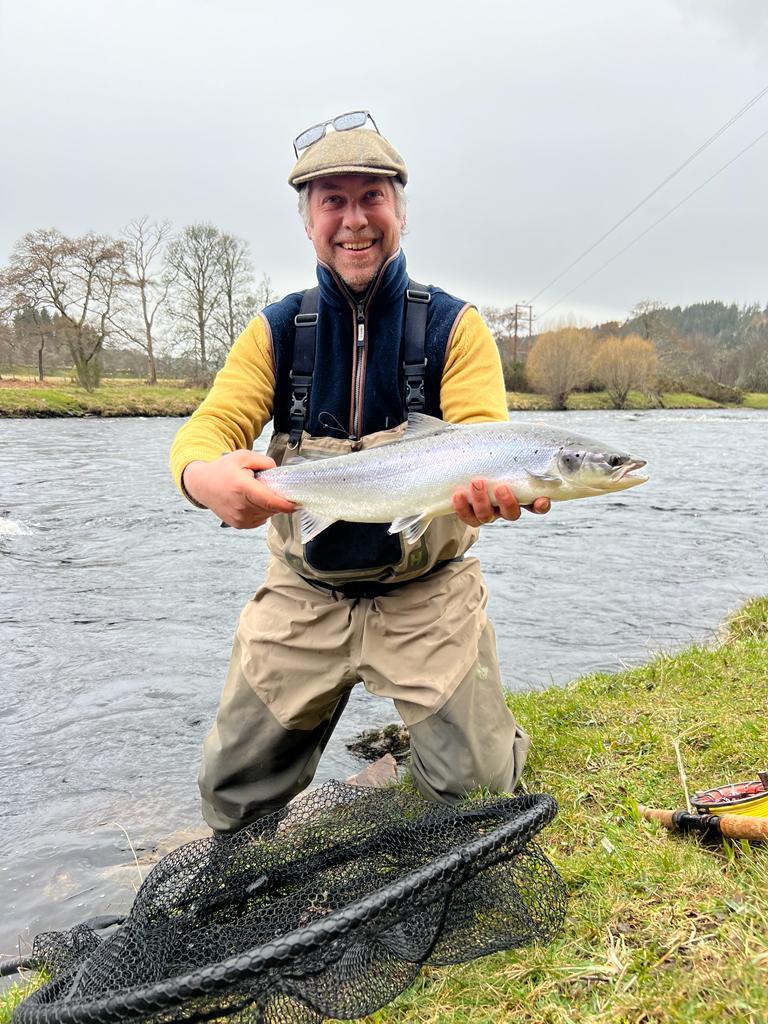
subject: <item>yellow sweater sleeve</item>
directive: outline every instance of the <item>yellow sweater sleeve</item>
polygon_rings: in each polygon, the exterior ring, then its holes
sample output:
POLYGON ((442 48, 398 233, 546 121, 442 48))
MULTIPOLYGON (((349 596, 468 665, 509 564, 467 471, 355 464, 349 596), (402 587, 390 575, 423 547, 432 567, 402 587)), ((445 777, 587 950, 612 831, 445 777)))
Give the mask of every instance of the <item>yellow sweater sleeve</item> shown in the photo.
POLYGON ((171 470, 177 487, 186 496, 181 483, 182 471, 192 461, 211 461, 230 451, 250 448, 272 415, 275 383, 275 371, 270 332, 262 316, 253 319, 235 342, 208 395, 176 434, 170 453, 171 470))
POLYGON ((468 306, 460 315, 450 340, 441 383, 440 402, 444 420, 461 423, 492 421, 506 421, 508 417, 506 394, 499 352, 492 335, 476 308, 468 306))

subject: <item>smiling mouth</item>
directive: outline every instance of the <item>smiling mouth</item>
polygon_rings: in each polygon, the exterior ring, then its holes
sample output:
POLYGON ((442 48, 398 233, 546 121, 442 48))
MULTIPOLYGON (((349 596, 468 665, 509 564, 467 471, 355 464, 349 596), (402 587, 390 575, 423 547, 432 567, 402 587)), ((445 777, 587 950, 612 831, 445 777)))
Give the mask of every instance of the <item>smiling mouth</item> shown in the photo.
POLYGON ((337 243, 343 250, 350 252, 359 252, 366 251, 371 248, 376 244, 376 240, 366 240, 368 241, 356 242, 343 242, 337 243))

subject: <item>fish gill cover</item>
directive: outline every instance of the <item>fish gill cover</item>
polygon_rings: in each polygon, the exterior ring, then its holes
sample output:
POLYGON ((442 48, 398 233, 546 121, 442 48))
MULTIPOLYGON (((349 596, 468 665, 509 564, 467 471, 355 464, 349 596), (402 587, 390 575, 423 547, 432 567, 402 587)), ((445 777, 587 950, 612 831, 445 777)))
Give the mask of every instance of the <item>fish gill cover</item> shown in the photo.
POLYGON ((427 803, 414 793, 396 789, 369 789, 331 782, 231 837, 197 840, 174 851, 158 863, 140 888, 128 918, 112 935, 102 940, 87 926, 36 937, 32 959, 53 978, 15 1009, 14 1022, 204 1021, 223 1018, 267 1024, 314 1024, 328 1017, 354 1019, 382 1007, 413 982, 423 964, 446 965, 555 937, 565 912, 565 888, 553 866, 531 840, 556 814, 556 802, 547 795, 496 798, 457 807, 427 803))

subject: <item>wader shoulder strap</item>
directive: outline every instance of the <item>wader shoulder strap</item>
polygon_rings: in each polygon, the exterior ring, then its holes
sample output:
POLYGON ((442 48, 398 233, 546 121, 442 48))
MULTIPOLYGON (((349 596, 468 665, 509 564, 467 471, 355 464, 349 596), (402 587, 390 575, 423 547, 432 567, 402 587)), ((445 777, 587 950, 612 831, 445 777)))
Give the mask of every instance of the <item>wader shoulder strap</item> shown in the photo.
POLYGON ((319 288, 315 287, 304 292, 299 313, 294 317, 295 333, 292 370, 290 371, 291 389, 291 404, 289 412, 290 428, 289 447, 296 448, 300 442, 308 409, 314 365, 318 316, 319 288))
POLYGON ((405 380, 405 400, 406 412, 423 412, 425 407, 424 376, 427 363, 425 356, 425 342, 427 318, 427 309, 431 296, 425 285, 418 284, 409 278, 406 294, 406 301, 404 335, 404 358, 403 365, 405 380))

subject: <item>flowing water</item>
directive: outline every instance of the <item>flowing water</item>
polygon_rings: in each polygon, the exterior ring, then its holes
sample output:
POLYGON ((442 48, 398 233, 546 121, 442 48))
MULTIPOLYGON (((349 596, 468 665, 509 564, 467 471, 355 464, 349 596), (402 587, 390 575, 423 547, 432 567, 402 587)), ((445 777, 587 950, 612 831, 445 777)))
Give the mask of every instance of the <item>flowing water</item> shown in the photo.
MULTIPOLYGON (((94 914, 125 911, 138 878, 132 858, 182 827, 199 825, 196 780, 200 744, 214 715, 228 660, 231 635, 241 606, 260 581, 266 561, 263 531, 221 530, 215 518, 178 498, 166 470, 168 447, 181 421, 173 419, 0 420, 0 705, 3 826, 0 845, 0 954, 12 955, 40 930, 70 926, 94 914)), ((614 670, 666 650, 709 639, 727 614, 750 596, 768 593, 767 413, 756 411, 662 411, 512 414, 511 418, 547 421, 620 445, 649 460, 651 483, 616 495, 555 505, 549 515, 486 527, 476 548, 485 570, 502 665, 510 688, 546 687, 594 670, 614 670)), ((347 776, 360 767, 343 744, 363 729, 397 719, 393 708, 357 688, 318 771, 318 779, 347 776)))

